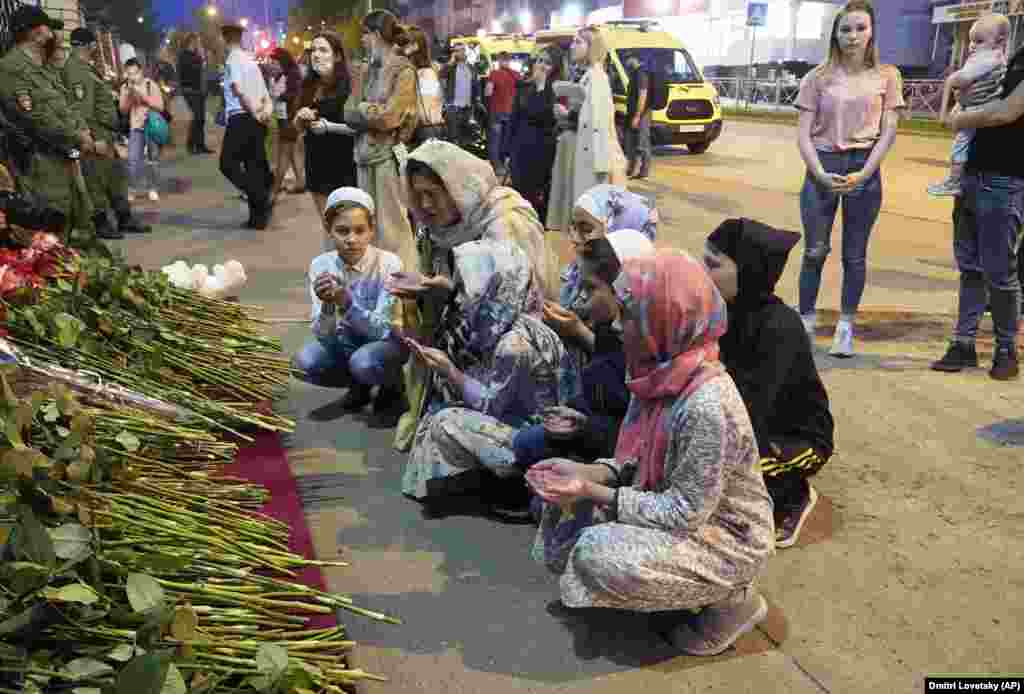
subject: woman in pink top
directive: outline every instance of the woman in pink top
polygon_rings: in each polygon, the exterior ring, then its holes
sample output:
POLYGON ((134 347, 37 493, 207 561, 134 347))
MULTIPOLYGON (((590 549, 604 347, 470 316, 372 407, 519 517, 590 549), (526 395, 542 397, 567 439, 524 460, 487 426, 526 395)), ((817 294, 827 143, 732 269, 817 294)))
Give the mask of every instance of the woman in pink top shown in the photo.
POLYGON ((125 82, 121 89, 119 105, 121 112, 129 114, 130 126, 128 162, 130 185, 130 193, 149 189, 149 200, 156 202, 160 199, 157 190, 158 178, 155 159, 147 156, 147 144, 144 129, 150 109, 160 112, 165 108, 160 86, 150 79, 145 77, 138 61, 133 58, 125 62, 125 82))
POLYGON ((869 0, 852 0, 837 14, 832 30, 828 60, 805 76, 795 105, 799 110, 799 149, 808 171, 800 198, 805 247, 799 285, 800 313, 812 340, 816 329, 816 306, 824 264, 830 251, 830 237, 839 203, 843 202, 843 230, 842 249, 843 279, 840 320, 837 325, 830 354, 846 358, 853 355, 853 325, 865 285, 868 240, 881 208, 882 190, 880 168, 895 139, 899 113, 904 107, 901 75, 894 66, 880 64, 874 35, 875 11, 869 0))

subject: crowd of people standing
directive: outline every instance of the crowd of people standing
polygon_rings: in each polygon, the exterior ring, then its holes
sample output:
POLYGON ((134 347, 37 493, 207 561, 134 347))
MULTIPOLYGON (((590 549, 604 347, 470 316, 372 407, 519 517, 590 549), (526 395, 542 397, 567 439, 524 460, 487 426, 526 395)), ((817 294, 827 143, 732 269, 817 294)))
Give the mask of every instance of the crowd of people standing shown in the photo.
MULTIPOLYGON (((558 574, 564 605, 678 613, 669 639, 684 653, 719 654, 766 617, 767 606, 756 585, 775 549, 795 545, 819 498, 811 480, 833 457, 835 424, 813 354, 818 296, 835 218, 842 205, 842 305, 831 354, 853 356, 855 323, 865 286, 868 243, 882 205, 882 166, 894 142, 903 102, 900 73, 877 57, 875 10, 868 0, 849 0, 833 22, 828 59, 804 78, 798 98, 798 148, 808 171, 798 200, 804 228, 798 306, 791 308, 774 290, 801 235, 748 219, 728 219, 710 233, 699 257, 655 246, 660 219, 654 201, 627 188, 627 180, 649 174, 650 152, 644 131, 651 85, 638 78, 629 98, 630 137, 625 153, 619 143, 601 33, 584 27, 570 45, 578 79, 562 79, 560 49, 543 49, 522 81, 500 60, 484 85, 458 48, 444 67, 432 62, 426 34, 377 9, 361 23, 367 64, 351 63, 339 35, 323 30, 311 42, 307 70, 279 52, 263 70, 241 46, 243 27, 226 23, 225 132, 220 170, 248 199, 251 228, 265 229, 287 170, 294 170, 297 192, 309 191, 322 225, 324 249, 309 265, 312 335, 293 360, 298 375, 314 384, 348 388, 339 405, 348 412, 372 408, 382 424, 395 427, 395 448, 408 453, 400 491, 436 517, 467 506, 538 525, 531 556, 558 574), (491 100, 490 162, 460 147, 475 99, 491 100), (556 230, 571 240, 576 258, 560 273, 550 240, 556 230), (265 147, 273 124, 278 154, 272 168, 265 147)), ((999 98, 949 116, 957 129, 975 128, 960 175, 954 218, 956 259, 961 273, 959 315, 950 351, 932 366, 947 372, 978 364, 973 344, 986 301, 994 316, 997 344, 991 377, 1016 378, 1020 289, 1015 261, 1024 206, 1024 173, 1013 145, 1024 131, 1023 51, 1007 64, 999 98)), ((149 114, 166 108, 141 78, 128 77, 119 106, 144 135, 149 114)), ((22 37, 25 59, 42 52, 48 19, 22 37)), ((84 148, 102 150, 87 127, 61 132, 84 148)), ((36 108, 17 89, 9 97, 27 114, 36 108)), ((206 152, 204 133, 192 130, 190 151, 206 152)), ((191 71, 197 58, 184 54, 179 64, 191 71)), ((205 107, 188 100, 197 119, 205 107)))

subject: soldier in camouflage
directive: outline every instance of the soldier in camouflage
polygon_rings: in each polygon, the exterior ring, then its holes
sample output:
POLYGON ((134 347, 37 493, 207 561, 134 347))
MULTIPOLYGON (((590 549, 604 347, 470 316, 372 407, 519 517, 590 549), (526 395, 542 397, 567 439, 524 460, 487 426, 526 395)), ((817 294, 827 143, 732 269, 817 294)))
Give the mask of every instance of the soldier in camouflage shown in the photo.
POLYGON ((48 64, 57 48, 57 40, 53 30, 63 29, 63 22, 51 19, 41 8, 22 4, 12 15, 11 28, 16 44, 0 61, 0 99, 6 111, 31 138, 36 146, 31 158, 30 169, 21 181, 26 188, 46 198, 52 206, 67 215, 66 234, 75 229, 95 233, 94 209, 83 179, 78 161, 81 156, 96 156, 95 143, 88 126, 69 103, 67 91, 48 64))
POLYGON ((71 34, 72 52, 64 65, 62 79, 78 112, 90 127, 98 151, 108 158, 83 160, 82 167, 93 204, 98 212, 97 235, 101 238, 122 238, 125 233, 148 233, 152 228, 141 224, 133 218, 128 195, 128 185, 124 162, 116 158, 114 143, 117 137, 118 119, 117 106, 113 92, 97 66, 98 46, 95 34, 87 28, 77 28, 71 34), (107 214, 107 209, 113 209, 117 220, 118 229, 111 228, 107 214))

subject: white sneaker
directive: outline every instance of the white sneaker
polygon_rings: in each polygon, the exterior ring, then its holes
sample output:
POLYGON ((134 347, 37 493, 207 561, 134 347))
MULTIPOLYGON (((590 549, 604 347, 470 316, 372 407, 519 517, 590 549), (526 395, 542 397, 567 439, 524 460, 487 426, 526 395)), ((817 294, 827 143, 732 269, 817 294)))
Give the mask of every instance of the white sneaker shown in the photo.
POLYGON ((160 199, 158 192, 155 190, 151 190, 148 194, 148 199, 153 202, 158 202, 160 199))
POLYGON ((928 194, 932 196, 938 197, 957 196, 961 195, 960 179, 948 178, 939 183, 929 185, 927 189, 928 194))
POLYGON ((805 329, 812 342, 815 340, 817 326, 816 319, 816 314, 809 314, 805 315, 801 314, 801 319, 805 329))
POLYGON ((830 353, 833 357, 848 358, 854 356, 853 341, 854 334, 852 322, 840 320, 837 324, 830 353))

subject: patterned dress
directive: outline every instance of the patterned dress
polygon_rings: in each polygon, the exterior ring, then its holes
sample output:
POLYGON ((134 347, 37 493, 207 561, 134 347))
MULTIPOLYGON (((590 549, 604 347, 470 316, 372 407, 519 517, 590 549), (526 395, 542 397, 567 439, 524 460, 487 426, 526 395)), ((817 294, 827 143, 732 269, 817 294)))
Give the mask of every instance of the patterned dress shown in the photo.
POLYGON ((459 389, 433 373, 427 386, 425 416, 419 421, 402 484, 403 493, 421 499, 427 495, 426 484, 429 480, 447 477, 477 465, 484 465, 502 477, 521 473, 513 464, 512 438, 521 426, 538 421, 540 412, 547 407, 563 404, 576 395, 578 379, 559 337, 534 315, 541 299, 536 276, 525 253, 512 241, 482 241, 465 243, 453 250, 459 299, 445 312, 437 346, 445 351, 466 378, 459 389))
MULTIPOLYGON (((482 160, 450 143, 431 139, 409 154, 409 159, 424 163, 441 178, 460 211, 460 221, 453 226, 436 228, 424 226, 418 240, 418 270, 425 274, 453 277, 452 258, 456 249, 466 243, 479 240, 512 240, 526 253, 544 297, 555 299, 558 289, 557 258, 531 205, 514 190, 499 185, 489 162, 482 160)), ((422 417, 426 412, 426 372, 421 363, 414 359, 406 364, 406 391, 410 406, 397 427, 394 446, 401 451, 409 450, 422 417)), ((424 297, 405 314, 405 327, 426 340, 434 339, 443 307, 429 295, 424 297)), ((541 304, 539 300, 528 312, 540 316, 541 304)))
MULTIPOLYGON (((663 479, 656 489, 644 492, 638 485, 619 488, 616 520, 608 521, 608 512, 586 500, 567 510, 546 503, 532 553, 535 559, 560 575, 562 603, 570 607, 600 607, 642 611, 686 610, 719 602, 736 590, 752 584, 775 549, 772 504, 758 467, 758 449, 744 404, 729 376, 723 374, 708 381, 687 398, 679 398, 670 408, 671 435, 663 479)), ((615 466, 625 481, 633 475, 633 467, 612 460, 600 461, 615 466)))

